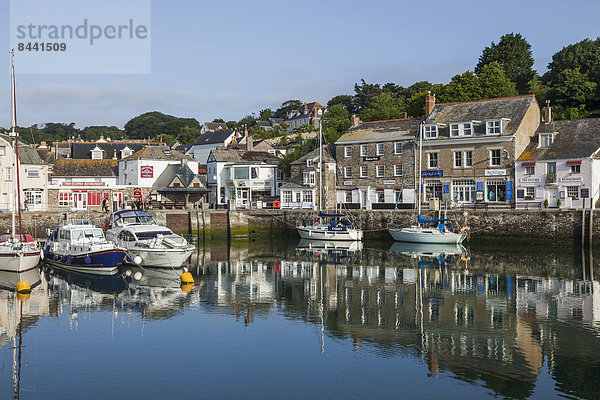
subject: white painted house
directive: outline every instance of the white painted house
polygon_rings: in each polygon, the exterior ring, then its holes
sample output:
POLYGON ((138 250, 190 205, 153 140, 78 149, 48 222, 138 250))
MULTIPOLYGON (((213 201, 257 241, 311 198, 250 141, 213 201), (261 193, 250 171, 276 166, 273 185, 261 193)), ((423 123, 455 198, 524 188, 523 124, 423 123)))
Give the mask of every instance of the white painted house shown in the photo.
MULTIPOLYGON (((21 196, 21 207, 27 199, 28 206, 28 210, 35 211, 45 211, 48 206, 48 165, 43 162, 37 153, 35 149, 20 143, 19 148, 19 165, 21 196)), ((12 187, 15 176, 12 165, 12 159, 14 152, 12 144, 13 140, 9 137, 5 135, 0 135, 0 167, 1 171, 0 182, 0 210, 6 211, 11 209, 12 199, 12 187)))
POLYGON ((209 201, 210 205, 224 206, 229 205, 233 208, 248 208, 251 202, 269 197, 279 195, 277 169, 280 159, 268 152, 260 151, 226 150, 211 150, 207 163, 207 185, 210 190, 209 201))
POLYGON ((206 165, 208 157, 211 151, 219 148, 223 148, 230 144, 234 139, 236 137, 237 131, 233 130, 217 130, 215 131, 208 131, 196 139, 194 143, 188 148, 185 154, 197 160, 200 165, 206 165))
POLYGON ((149 146, 119 161, 119 168, 118 183, 121 185, 128 185, 143 188, 151 188, 156 180, 169 165, 174 164, 181 164, 182 160, 186 162, 189 168, 196 173, 198 172, 198 161, 167 147, 149 146))
POLYGON ((547 199, 547 207, 580 208, 584 206, 588 208, 598 200, 600 193, 600 118, 558 121, 540 124, 531 142, 516 161, 516 208, 543 208, 547 199))

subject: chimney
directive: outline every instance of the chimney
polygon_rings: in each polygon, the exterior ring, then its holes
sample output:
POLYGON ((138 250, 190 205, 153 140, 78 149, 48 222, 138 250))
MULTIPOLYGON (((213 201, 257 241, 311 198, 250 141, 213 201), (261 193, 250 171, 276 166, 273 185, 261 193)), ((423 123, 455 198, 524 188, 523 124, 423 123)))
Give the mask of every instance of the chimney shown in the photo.
POLYGON ((253 150, 253 140, 252 135, 249 134, 246 125, 244 125, 244 133, 246 137, 246 144, 247 150, 253 150))
POLYGON ((545 123, 548 123, 552 121, 551 108, 550 104, 550 100, 546 100, 546 104, 544 120, 545 123))
POLYGON ((359 116, 353 115, 351 117, 351 125, 352 127, 356 126, 361 123, 360 118, 359 116))
POLYGON ((115 160, 117 160, 117 151, 118 150, 114 149, 113 158, 115 160))
POLYGON ((425 99, 425 116, 428 116, 432 111, 435 106, 435 95, 431 95, 431 91, 428 91, 426 96, 425 99))

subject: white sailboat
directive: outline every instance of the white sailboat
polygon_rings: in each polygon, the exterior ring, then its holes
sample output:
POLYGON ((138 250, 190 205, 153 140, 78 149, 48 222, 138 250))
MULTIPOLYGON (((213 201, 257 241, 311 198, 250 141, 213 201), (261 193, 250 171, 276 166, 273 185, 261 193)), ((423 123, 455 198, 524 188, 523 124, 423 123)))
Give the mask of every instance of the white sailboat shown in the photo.
POLYGON ((318 141, 319 147, 319 200, 318 204, 319 216, 319 221, 313 224, 304 226, 298 226, 297 231, 302 239, 319 240, 348 241, 358 241, 362 240, 363 234, 362 230, 354 226, 354 224, 344 219, 345 215, 336 213, 334 214, 327 214, 322 212, 323 184, 323 157, 322 134, 322 125, 319 121, 319 137, 318 141), (328 222, 324 223, 325 218, 328 222))
POLYGON ((13 172, 11 193, 12 225, 11 233, 0 234, 0 271, 21 272, 27 271, 37 267, 40 260, 40 249, 37 242, 31 236, 22 233, 21 213, 20 206, 20 193, 18 149, 18 139, 16 115, 15 79, 14 64, 14 50, 11 55, 11 88, 12 110, 12 127, 10 135, 12 137, 11 166, 13 172), (17 234, 16 219, 18 215, 19 229, 17 234))
MULTIPOLYGON (((430 219, 424 218, 421 214, 421 200, 422 174, 419 170, 419 178, 417 192, 418 216, 417 225, 415 226, 400 228, 387 228, 394 240, 404 242, 446 244, 459 244, 467 237, 469 228, 466 224, 457 233, 452 229, 451 219, 430 219), (421 224, 430 224, 430 227, 421 226, 421 224)), ((419 129, 419 169, 421 169, 422 148, 423 128, 422 122, 419 129)))

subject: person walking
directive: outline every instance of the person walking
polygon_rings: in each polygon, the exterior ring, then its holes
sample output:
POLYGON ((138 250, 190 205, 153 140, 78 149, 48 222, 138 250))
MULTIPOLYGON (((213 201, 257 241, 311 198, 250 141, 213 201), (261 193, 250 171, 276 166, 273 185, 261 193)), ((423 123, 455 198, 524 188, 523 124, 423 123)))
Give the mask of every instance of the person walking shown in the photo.
POLYGON ((105 197, 102 202, 102 211, 106 213, 108 213, 109 212, 108 207, 108 199, 105 197))

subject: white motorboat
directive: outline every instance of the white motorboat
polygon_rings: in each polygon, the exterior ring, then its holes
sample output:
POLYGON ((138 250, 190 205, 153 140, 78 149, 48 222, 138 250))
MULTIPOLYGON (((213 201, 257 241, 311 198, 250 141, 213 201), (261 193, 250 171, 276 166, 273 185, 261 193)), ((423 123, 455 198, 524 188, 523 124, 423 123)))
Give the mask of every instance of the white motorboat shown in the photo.
POLYGON ((127 254, 125 261, 146 267, 163 267, 179 268, 191 255, 195 251, 195 246, 188 243, 186 239, 174 233, 168 228, 158 225, 150 214, 141 210, 122 210, 112 214, 109 219, 106 232, 107 239, 126 250, 127 254))
POLYGON ((12 150, 11 157, 12 171, 16 171, 16 179, 12 179, 12 185, 10 197, 12 216, 12 227, 11 232, 0 235, 0 271, 17 272, 22 272, 31 270, 37 266, 40 260, 40 249, 37 242, 31 235, 22 234, 21 220, 20 199, 20 169, 18 157, 18 146, 19 142, 18 138, 16 116, 16 101, 15 84, 14 61, 14 50, 11 55, 11 72, 12 126, 10 134, 12 150), (17 216, 19 229, 17 230, 16 222, 17 216))
POLYGON ((102 230, 96 227, 86 220, 80 219, 72 219, 67 215, 62 224, 49 232, 44 251, 44 258, 46 263, 53 266, 79 272, 98 274, 115 274, 119 265, 127 255, 124 250, 107 241, 102 230))

